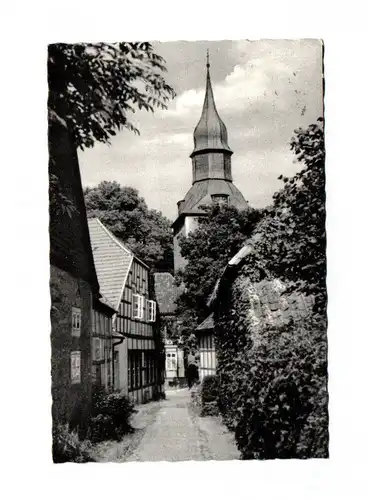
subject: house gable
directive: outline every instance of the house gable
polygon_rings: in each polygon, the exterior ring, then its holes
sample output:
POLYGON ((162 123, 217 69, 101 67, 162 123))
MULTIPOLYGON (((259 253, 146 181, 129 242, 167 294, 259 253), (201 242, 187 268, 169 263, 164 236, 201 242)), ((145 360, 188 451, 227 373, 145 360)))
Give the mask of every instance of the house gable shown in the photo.
POLYGON ((126 281, 134 258, 133 254, 123 246, 101 222, 98 218, 88 219, 88 224, 90 235, 92 249, 101 292, 107 301, 118 311, 126 281))
POLYGON ((115 321, 115 327, 116 331, 128 337, 145 338, 154 338, 155 332, 155 322, 149 322, 147 313, 148 301, 153 299, 148 268, 138 261, 134 259, 129 270, 119 305, 115 321), (133 312, 133 296, 142 297, 142 305, 141 318, 135 318, 133 312))

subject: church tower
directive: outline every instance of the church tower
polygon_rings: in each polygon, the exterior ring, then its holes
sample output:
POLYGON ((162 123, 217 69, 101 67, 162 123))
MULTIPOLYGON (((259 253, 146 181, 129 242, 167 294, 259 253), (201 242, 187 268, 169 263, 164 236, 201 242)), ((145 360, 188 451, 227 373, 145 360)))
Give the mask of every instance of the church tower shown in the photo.
POLYGON ((231 164, 231 157, 233 153, 228 144, 228 136, 226 127, 219 115, 216 107, 211 83, 209 57, 207 52, 207 61, 206 90, 201 117, 194 131, 194 149, 190 156, 192 160, 192 185, 184 199, 178 202, 178 216, 173 224, 174 236, 174 266, 175 272, 184 266, 185 262, 180 253, 179 236, 185 236, 197 227, 197 219, 205 214, 200 208, 201 205, 210 205, 214 203, 225 204, 234 206, 241 210, 246 209, 248 205, 242 194, 233 183, 231 164))

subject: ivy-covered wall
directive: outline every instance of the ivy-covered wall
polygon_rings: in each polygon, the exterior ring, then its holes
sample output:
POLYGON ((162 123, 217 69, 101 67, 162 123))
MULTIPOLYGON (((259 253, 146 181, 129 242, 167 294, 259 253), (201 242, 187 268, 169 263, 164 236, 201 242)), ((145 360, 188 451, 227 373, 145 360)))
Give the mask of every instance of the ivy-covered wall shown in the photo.
POLYGON ((73 427, 78 427, 84 434, 91 409, 91 350, 90 329, 92 297, 90 286, 82 280, 76 279, 68 273, 54 266, 50 266, 51 313, 51 364, 52 386, 52 414, 54 422, 68 423, 73 427), (72 384, 71 375, 71 351, 79 351, 81 356, 80 383, 72 384), (72 307, 77 307, 81 309, 81 328, 79 337, 72 336, 72 307))
POLYGON ((215 342, 218 362, 217 371, 219 383, 219 408, 228 427, 235 432, 235 438, 243 459, 304 458, 328 458, 328 412, 326 323, 324 318, 313 313, 312 298, 285 293, 285 286, 262 269, 250 255, 243 265, 233 269, 224 277, 215 304, 215 342))

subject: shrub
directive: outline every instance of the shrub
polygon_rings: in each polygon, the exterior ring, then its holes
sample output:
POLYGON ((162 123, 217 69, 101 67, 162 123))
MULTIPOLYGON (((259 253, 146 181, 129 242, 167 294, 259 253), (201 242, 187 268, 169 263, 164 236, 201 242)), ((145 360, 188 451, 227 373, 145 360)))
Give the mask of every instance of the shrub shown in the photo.
POLYGON ((121 437, 114 425, 112 417, 106 415, 100 414, 91 418, 89 435, 92 442, 95 443, 107 440, 119 440, 121 437))
POLYGON ((319 353, 319 342, 313 342, 316 332, 310 332, 306 325, 298 324, 268 330, 263 333, 262 342, 253 348, 249 362, 250 369, 246 374, 246 395, 241 408, 241 417, 236 428, 236 439, 244 458, 322 458, 328 456, 328 427, 313 415, 323 414, 327 404, 326 381, 325 356, 319 353), (312 439, 318 430, 326 436, 320 444, 312 439))
POLYGON ((119 440, 126 434, 134 431, 130 423, 131 416, 135 413, 134 406, 123 392, 117 392, 109 394, 102 390, 93 393, 93 409, 89 434, 90 438, 93 442, 97 442, 110 439, 119 440))
POLYGON ((201 399, 201 416, 214 415, 218 415, 219 411, 217 402, 218 398, 218 377, 215 375, 210 375, 203 378, 199 391, 201 399))
POLYGON ((328 445, 327 376, 325 331, 324 326, 306 321, 264 329, 256 340, 253 336, 247 348, 240 354, 236 368, 230 366, 227 373, 225 366, 221 368, 226 376, 221 379, 220 396, 221 402, 225 401, 224 413, 228 427, 235 431, 235 438, 243 459, 302 458, 328 458, 328 445))
POLYGON ((201 384, 201 394, 202 404, 207 403, 216 402, 218 395, 218 377, 215 375, 209 375, 204 377, 201 384))
POLYGON ((201 383, 192 388, 191 394, 192 402, 193 406, 197 407, 201 416, 216 415, 219 413, 217 404, 218 390, 218 378, 214 375, 210 375, 205 377, 201 383))
POLYGON ((91 444, 88 440, 82 441, 79 440, 77 432, 70 430, 68 425, 54 424, 53 429, 53 442, 52 447, 53 463, 60 463, 73 462, 78 463, 95 462, 95 460, 90 456, 91 444))

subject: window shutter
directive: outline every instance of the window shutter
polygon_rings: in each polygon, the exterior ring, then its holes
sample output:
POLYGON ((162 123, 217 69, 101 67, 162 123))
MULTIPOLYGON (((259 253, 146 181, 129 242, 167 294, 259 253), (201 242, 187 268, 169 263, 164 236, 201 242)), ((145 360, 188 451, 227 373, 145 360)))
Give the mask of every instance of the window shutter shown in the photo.
POLYGON ((147 300, 147 321, 151 322, 155 322, 156 318, 156 302, 152 300, 147 300))
POLYGON ((133 294, 132 303, 133 301, 133 318, 136 319, 141 319, 143 318, 144 298, 143 296, 137 294, 133 294))
POLYGON ((76 384, 81 382, 81 355, 80 351, 75 351, 71 352, 71 382, 72 384, 76 384))
POLYGON ((72 331, 71 329, 72 336, 78 337, 80 336, 81 322, 81 309, 79 308, 73 307, 72 310, 72 331))

